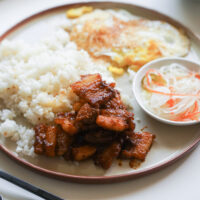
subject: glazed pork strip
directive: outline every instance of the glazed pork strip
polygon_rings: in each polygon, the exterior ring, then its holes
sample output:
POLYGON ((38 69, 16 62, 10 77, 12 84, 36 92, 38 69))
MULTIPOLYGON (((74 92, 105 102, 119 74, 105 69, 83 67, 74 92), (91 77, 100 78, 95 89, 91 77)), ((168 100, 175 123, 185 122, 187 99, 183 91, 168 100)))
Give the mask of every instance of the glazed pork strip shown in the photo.
POLYGON ((77 114, 76 119, 77 122, 85 124, 94 124, 96 120, 99 110, 94 108, 87 103, 85 103, 80 109, 77 114))
POLYGON ((112 164, 114 159, 117 158, 120 153, 121 149, 121 143, 116 141, 114 142, 106 148, 102 151, 104 152, 99 153, 95 159, 95 164, 99 166, 100 166, 105 169, 109 169, 110 168, 112 164))
POLYGON ((34 152, 37 154, 43 154, 44 152, 44 141, 46 136, 46 132, 47 128, 46 125, 42 124, 38 124, 40 125, 35 126, 34 131, 35 129, 35 139, 34 148, 34 152))
POLYGON ((154 135, 148 132, 144 132, 140 133, 135 133, 132 138, 131 138, 134 144, 129 150, 123 150, 122 152, 122 156, 127 159, 136 158, 143 161, 143 159, 144 161, 146 156, 149 151, 152 144, 153 140, 155 137, 154 135))
POLYGON ((127 110, 123 109, 105 109, 101 110, 101 113, 97 118, 96 122, 99 126, 109 130, 121 132, 129 128, 129 121, 131 122, 133 118, 133 114, 128 112, 127 110))
POLYGON ((78 161, 80 161, 85 160, 89 158, 93 155, 94 155, 96 151, 96 147, 87 145, 83 145, 85 146, 76 147, 72 148, 72 154, 73 160, 78 161))
POLYGON ((61 125, 62 129, 68 134, 72 136, 73 135, 74 135, 78 132, 78 128, 75 126, 75 122, 76 114, 75 112, 70 112, 68 113, 58 113, 55 119, 54 120, 55 123, 61 125))
POLYGON ((44 154, 48 156, 53 157, 55 156, 56 140, 57 131, 56 126, 52 125, 47 126, 43 124, 40 124, 35 127, 35 137, 34 150, 36 154, 44 154))
POLYGON ((79 99, 79 101, 75 102, 73 105, 73 110, 76 112, 78 112, 82 106, 86 103, 83 99, 79 99))
POLYGON ((126 108, 121 99, 121 97, 119 91, 115 90, 114 89, 115 95, 115 97, 111 99, 111 100, 107 102, 108 103, 104 105, 105 109, 126 109, 126 108))
POLYGON ((44 139, 45 149, 45 154, 50 157, 54 157, 55 155, 56 141, 57 129, 55 125, 51 125, 47 127, 45 141, 44 139))
POLYGON ((93 106, 98 107, 106 103, 115 96, 114 88, 102 81, 101 76, 100 74, 89 74, 91 75, 87 75, 81 76, 81 81, 75 82, 75 83, 71 85, 71 87, 74 93, 82 99, 84 100, 93 106))
POLYGON ((72 142, 72 139, 74 139, 70 136, 59 127, 57 129, 57 140, 56 151, 56 155, 60 156, 64 155, 67 151, 69 151, 70 146, 72 142))
POLYGON ((127 129, 128 128, 128 124, 127 123, 124 119, 120 117, 110 116, 99 115, 97 118, 96 122, 98 126, 102 127, 103 128, 108 130, 117 131, 121 132, 127 129))
POLYGON ((84 140, 89 143, 98 145, 110 143, 114 140, 117 136, 116 132, 112 132, 107 130, 101 129, 96 129, 98 130, 93 130, 86 133, 84 137, 84 140))

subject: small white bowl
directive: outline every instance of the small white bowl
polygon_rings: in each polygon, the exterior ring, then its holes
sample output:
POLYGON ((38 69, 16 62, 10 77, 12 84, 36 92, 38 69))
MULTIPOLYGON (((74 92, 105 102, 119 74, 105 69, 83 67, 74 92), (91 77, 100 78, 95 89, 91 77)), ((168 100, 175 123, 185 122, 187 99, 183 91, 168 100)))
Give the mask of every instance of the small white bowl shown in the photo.
POLYGON ((149 115, 159 121, 162 122, 172 125, 182 126, 187 125, 191 125, 199 123, 199 121, 189 121, 185 122, 173 121, 163 118, 153 113, 148 109, 145 107, 144 102, 141 95, 142 89, 141 83, 144 76, 149 69, 154 68, 154 69, 159 68, 164 65, 168 65, 174 63, 182 64, 184 66, 190 69, 191 70, 196 71, 200 69, 200 63, 195 62, 184 58, 170 57, 172 58, 165 58, 157 59, 148 63, 145 65, 137 72, 133 82, 133 91, 137 102, 144 111, 149 115))

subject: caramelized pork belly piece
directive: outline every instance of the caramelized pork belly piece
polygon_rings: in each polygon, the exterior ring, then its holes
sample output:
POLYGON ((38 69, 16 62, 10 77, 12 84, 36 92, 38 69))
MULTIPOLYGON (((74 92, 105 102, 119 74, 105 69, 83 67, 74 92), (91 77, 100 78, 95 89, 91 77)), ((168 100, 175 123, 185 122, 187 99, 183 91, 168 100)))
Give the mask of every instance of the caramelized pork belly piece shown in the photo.
POLYGON ((96 150, 97 149, 93 146, 86 145, 78 147, 73 147, 72 150, 72 156, 75 161, 80 161, 85 160, 89 158, 93 155, 95 154, 96 150))
POLYGON ((68 150, 67 149, 67 153, 66 151, 65 154, 63 156, 66 161, 68 161, 72 160, 72 147, 70 146, 68 150))
POLYGON ((87 124, 79 123, 78 125, 80 130, 82 131, 80 132, 89 132, 95 130, 96 130, 98 129, 98 125, 96 123, 92 124, 87 124))
POLYGON ((126 138, 130 138, 128 139, 130 140, 132 144, 134 144, 133 141, 132 137, 133 138, 134 138, 135 134, 134 130, 133 130, 129 129, 131 130, 127 130, 124 132, 124 136, 125 134, 126 138))
POLYGON ((40 124, 35 127, 35 137, 34 150, 36 154, 44 154, 48 156, 53 157, 55 156, 56 140, 57 128, 53 125, 46 126, 45 124, 40 124))
POLYGON ((114 93, 115 91, 115 97, 111 99, 111 100, 107 102, 108 103, 104 105, 105 109, 126 109, 126 108, 121 99, 121 97, 119 91, 115 90, 114 93))
POLYGON ((81 76, 81 81, 79 81, 71 85, 71 87, 74 93, 82 99, 84 100, 93 106, 98 107, 106 103, 111 99, 114 97, 115 93, 113 87, 112 87, 104 82, 105 81, 102 81, 100 74, 89 74, 91 75, 87 75, 81 76))
POLYGON ((72 137, 70 136, 59 127, 57 129, 57 140, 56 153, 58 156, 62 156, 63 155, 68 151, 70 146, 72 142, 72 137))
POLYGON ((128 118, 129 130, 134 131, 135 129, 134 117, 133 113, 129 113, 133 115, 128 118))
POLYGON ((80 100, 74 103, 73 106, 73 110, 76 112, 78 112, 82 106, 86 103, 84 100, 80 99, 80 100))
POLYGON ((55 119, 54 120, 55 123, 61 125, 62 128, 67 134, 72 135, 76 134, 78 132, 78 128, 75 125, 75 123, 76 113, 72 111, 73 112, 65 113, 58 113, 55 119))
POLYGON ((145 160, 145 158, 148 152, 149 151, 152 144, 153 140, 155 136, 152 134, 148 132, 144 132, 140 133, 135 133, 131 139, 134 144, 133 145, 130 149, 122 151, 122 155, 123 157, 128 159, 132 158, 136 158, 140 160, 145 160))
POLYGON ((134 115, 133 113, 129 112, 125 109, 102 109, 100 113, 101 115, 108 116, 114 116, 123 118, 124 120, 128 120, 128 118, 129 118, 133 119, 134 115))
POLYGON ((35 139, 34 148, 34 152, 37 154, 43 154, 44 152, 44 142, 46 135, 47 126, 43 124, 38 124, 40 125, 35 126, 34 131, 35 129, 35 139))
POLYGON ((110 168, 114 159, 117 158, 121 150, 121 143, 116 141, 114 142, 103 150, 103 152, 99 153, 95 159, 95 164, 100 166, 105 169, 106 169, 110 168))
POLYGON ((89 143, 94 144, 104 144, 111 143, 117 136, 116 132, 112 132, 107 130, 101 129, 97 129, 99 130, 93 130, 91 131, 86 133, 84 137, 84 140, 89 143))
POLYGON ((53 157, 55 156, 56 140, 57 129, 56 126, 52 125, 51 125, 47 127, 45 141, 44 140, 45 148, 45 155, 50 156, 48 157, 53 157))
POLYGON ((109 130, 121 132, 129 128, 129 121, 132 121, 133 117, 133 114, 128 112, 127 110, 123 109, 103 109, 102 111, 101 109, 101 113, 102 114, 98 115, 96 122, 99 126, 109 130))
POLYGON ((99 115, 97 118, 96 123, 101 127, 108 130, 117 131, 121 132, 127 129, 128 128, 128 124, 126 122, 123 118, 113 116, 109 116, 99 115))
POLYGON ((94 124, 96 120, 99 110, 90 106, 88 103, 85 103, 80 109, 77 114, 76 119, 77 122, 80 122, 84 124, 94 124))

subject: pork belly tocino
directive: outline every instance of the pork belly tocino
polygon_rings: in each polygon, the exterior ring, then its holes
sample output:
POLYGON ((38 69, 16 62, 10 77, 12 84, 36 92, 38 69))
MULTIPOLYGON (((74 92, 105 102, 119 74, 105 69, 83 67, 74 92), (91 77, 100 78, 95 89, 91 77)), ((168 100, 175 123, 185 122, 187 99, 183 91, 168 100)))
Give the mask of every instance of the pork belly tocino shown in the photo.
POLYGON ((96 151, 96 147, 87 145, 83 145, 85 146, 75 147, 73 147, 72 150, 72 156, 75 161, 80 161, 85 160, 89 158, 93 155, 94 155, 96 151))
POLYGON ((97 118, 96 123, 101 127, 109 130, 121 132, 129 128, 129 121, 133 119, 133 114, 128 112, 127 110, 123 109, 103 109, 102 111, 101 109, 101 113, 97 118))
POLYGON ((62 156, 63 155, 68 151, 73 139, 71 136, 70 136, 59 127, 58 126, 57 133, 57 140, 56 153, 58 156, 62 156))
POLYGON ((123 157, 128 159, 132 158, 136 158, 140 160, 145 160, 145 158, 150 149, 151 146, 154 138, 155 136, 152 134, 148 132, 143 132, 141 133, 135 133, 131 139, 133 143, 133 145, 130 149, 122 151, 122 155, 123 157))
POLYGON ((54 125, 51 124, 47 125, 39 125, 35 127, 35 153, 53 157, 56 156, 63 156, 65 160, 83 161, 87 159, 92 158, 95 164, 105 169, 110 168, 115 158, 135 159, 144 160, 150 148, 154 138, 154 135, 147 132, 139 133, 134 132, 135 127, 134 118, 134 114, 128 111, 126 107, 121 100, 120 93, 114 89, 115 85, 114 83, 106 84, 101 78, 99 74, 82 75, 81 80, 71 85, 72 90, 78 95, 79 99, 73 106, 73 111, 69 112, 58 113, 54 119, 54 125))
POLYGON ((95 160, 95 164, 96 164, 100 166, 105 169, 106 169, 110 168, 112 164, 114 159, 117 158, 121 150, 121 143, 116 141, 114 142, 103 150, 103 152, 99 153, 97 156, 95 160))
POLYGON ((115 90, 114 89, 115 95, 116 96, 109 101, 104 106, 105 109, 126 109, 126 108, 121 99, 121 97, 119 91, 115 90))
POLYGON ((51 125, 47 127, 45 141, 44 139, 45 149, 45 155, 50 156, 48 157, 53 157, 55 156, 56 140, 57 129, 56 126, 52 125, 51 125))
POLYGON ((47 126, 43 124, 38 124, 40 125, 35 126, 34 131, 35 129, 35 137, 34 148, 34 152, 37 154, 43 154, 44 152, 44 142, 46 135, 47 126))
POLYGON ((55 123, 61 125, 62 128, 67 134, 72 135, 76 134, 78 131, 78 129, 75 124, 76 113, 74 112, 70 112, 68 113, 58 113, 55 119, 54 120, 55 123))
POLYGON ((126 121, 122 118, 113 116, 109 116, 99 115, 97 118, 96 122, 97 124, 98 125, 103 128, 108 130, 117 131, 121 132, 127 129, 128 127, 128 125, 126 121))
POLYGON ((110 143, 117 137, 117 133, 102 129, 96 129, 98 130, 93 130, 89 132, 86 133, 84 137, 84 140, 89 143, 98 145, 98 144, 102 145, 100 144, 105 144, 110 143))
POLYGON ((81 76, 81 81, 79 81, 71 85, 71 87, 74 93, 81 98, 90 104, 96 107, 100 107, 102 105, 106 103, 112 98, 115 96, 114 88, 104 82, 101 77, 100 74, 90 74, 88 75, 81 76))
POLYGON ((94 124, 96 120, 99 110, 90 106, 88 103, 85 103, 80 109, 77 114, 76 119, 77 122, 85 124, 94 124))

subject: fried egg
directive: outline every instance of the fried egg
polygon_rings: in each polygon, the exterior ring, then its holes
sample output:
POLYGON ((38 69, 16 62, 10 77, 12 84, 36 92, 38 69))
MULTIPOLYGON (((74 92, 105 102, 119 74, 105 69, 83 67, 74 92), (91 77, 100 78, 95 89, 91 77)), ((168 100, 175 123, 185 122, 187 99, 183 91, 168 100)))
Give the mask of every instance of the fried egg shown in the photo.
POLYGON ((93 9, 90 13, 84 14, 72 20, 71 26, 66 29, 70 35, 71 40, 76 42, 77 46, 81 49, 85 49, 94 59, 102 59, 108 63, 109 63, 109 70, 117 75, 122 74, 128 67, 133 70, 136 71, 146 63, 157 58, 173 56, 184 56, 188 53, 190 45, 189 40, 182 30, 178 29, 164 21, 152 20, 136 17, 124 10, 107 10, 93 9), (116 68, 122 68, 119 70, 116 68))

